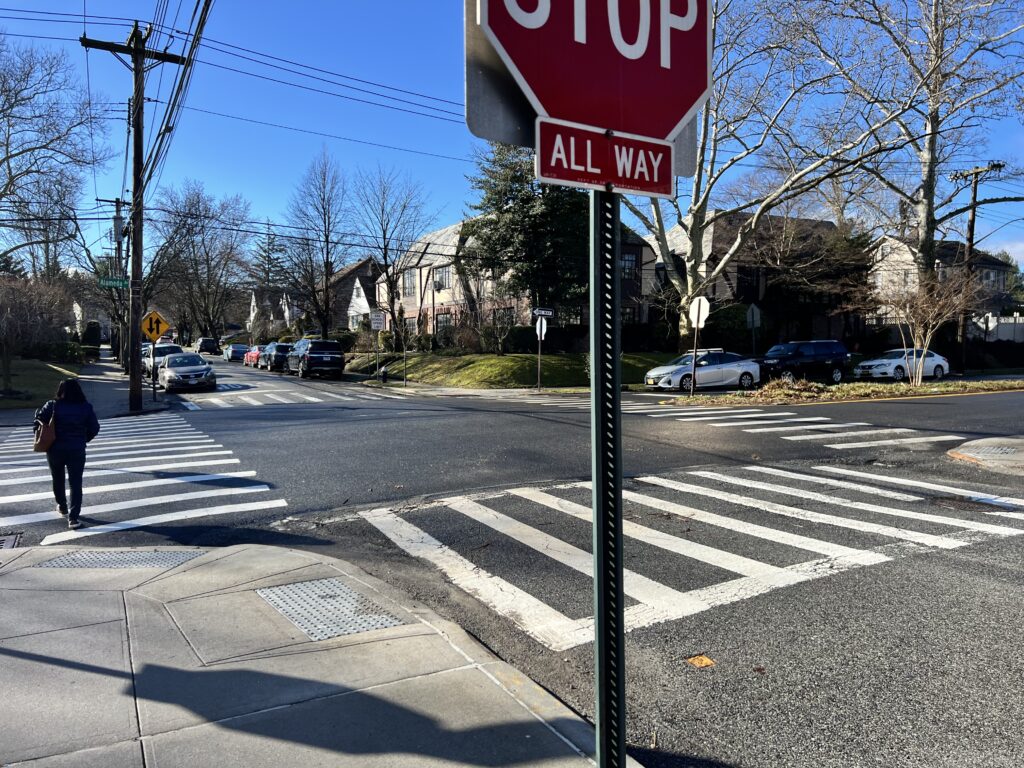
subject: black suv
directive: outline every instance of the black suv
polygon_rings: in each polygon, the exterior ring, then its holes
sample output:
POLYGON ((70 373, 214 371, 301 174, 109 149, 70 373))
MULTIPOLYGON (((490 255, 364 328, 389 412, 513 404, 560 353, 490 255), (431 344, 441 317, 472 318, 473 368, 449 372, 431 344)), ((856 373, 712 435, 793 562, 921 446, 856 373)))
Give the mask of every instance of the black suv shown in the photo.
POLYGON ((206 337, 202 337, 196 342, 195 349, 196 352, 201 354, 203 353, 215 355, 219 355, 221 351, 215 339, 206 337))
POLYGON ((340 377, 344 369, 345 359, 340 343, 336 341, 313 339, 301 339, 293 345, 286 359, 286 373, 297 373, 300 378, 305 378, 311 374, 330 375, 340 377))
POLYGON ((273 342, 266 346, 259 356, 257 363, 257 368, 265 368, 269 371, 278 370, 285 370, 287 362, 287 357, 292 345, 278 342, 273 342))
POLYGON ((779 378, 791 381, 797 379, 819 379, 833 383, 840 383, 848 375, 851 357, 843 343, 833 340, 803 341, 778 344, 769 349, 763 359, 757 360, 761 368, 761 382, 774 378, 779 378))

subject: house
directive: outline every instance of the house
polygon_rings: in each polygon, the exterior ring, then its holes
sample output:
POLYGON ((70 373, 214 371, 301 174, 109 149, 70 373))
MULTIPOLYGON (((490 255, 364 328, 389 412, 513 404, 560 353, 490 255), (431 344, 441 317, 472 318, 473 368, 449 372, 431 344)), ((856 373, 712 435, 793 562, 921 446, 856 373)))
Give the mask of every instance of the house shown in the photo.
MULTIPOLYGON (((513 324, 526 325, 532 322, 529 296, 495 296, 496 288, 495 281, 490 279, 459 278, 454 266, 455 256, 472 245, 472 239, 464 234, 464 221, 428 233, 404 254, 398 265, 396 289, 407 333, 411 335, 422 333, 435 334, 458 324, 460 316, 473 301, 488 310, 509 313, 513 324)), ((648 243, 627 227, 623 225, 621 240, 622 292, 622 324, 644 323, 648 320, 650 297, 658 287, 655 266, 655 253, 648 243)), ((387 307, 387 276, 381 273, 376 282, 376 301, 381 308, 387 307)), ((580 317, 559 316, 561 324, 585 323, 587 318, 585 309, 580 317)), ((386 320, 387 329, 391 329, 392 321, 390 317, 386 320)))
POLYGON ((333 295, 333 304, 332 313, 335 318, 335 325, 353 330, 358 330, 362 322, 369 320, 370 313, 377 309, 377 294, 376 283, 382 271, 379 263, 371 256, 348 266, 337 274, 332 281, 333 295))
MULTIPOLYGON (((872 256, 871 278, 878 291, 883 294, 896 290, 915 291, 919 283, 918 267, 913 247, 907 240, 886 236, 879 241, 872 256)), ((998 312, 1008 299, 1008 289, 1015 267, 983 251, 975 249, 971 259, 973 269, 984 287, 987 298, 981 310, 998 312)), ((939 281, 943 280, 952 269, 964 265, 966 261, 966 244, 958 240, 936 241, 934 270, 939 281)))
POLYGON ((250 334, 259 335, 264 334, 273 335, 291 326, 299 314, 285 289, 264 287, 253 289, 250 294, 250 305, 246 328, 250 334))
POLYGON ((108 311, 101 302, 93 301, 89 299, 76 298, 72 304, 72 310, 74 317, 74 329, 79 335, 83 334, 89 322, 94 321, 99 323, 101 331, 101 338, 105 341, 110 339, 114 327, 108 311))
MULTIPOLYGON (((769 215, 763 217, 753 233, 705 290, 705 296, 719 309, 732 304, 757 304, 770 335, 781 340, 793 338, 841 338, 854 332, 854 318, 840 311, 843 302, 835 263, 826 258, 827 246, 839 233, 834 223, 820 219, 769 215)), ((699 274, 703 277, 713 273, 733 246, 740 229, 751 220, 751 214, 740 212, 720 215, 712 209, 707 216, 717 218, 705 227, 701 244, 704 257, 699 274)), ((682 259, 689 253, 690 242, 685 231, 678 223, 665 234, 670 253, 682 259)), ((659 281, 667 282, 666 267, 659 252, 656 265, 659 281)), ((649 235, 646 242, 656 248, 656 239, 649 235)))

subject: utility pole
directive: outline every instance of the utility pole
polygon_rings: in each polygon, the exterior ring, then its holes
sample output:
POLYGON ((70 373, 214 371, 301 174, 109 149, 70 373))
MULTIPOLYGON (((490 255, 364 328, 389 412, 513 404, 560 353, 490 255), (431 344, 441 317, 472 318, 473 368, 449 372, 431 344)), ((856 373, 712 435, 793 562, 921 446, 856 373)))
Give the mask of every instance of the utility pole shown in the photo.
POLYGON ((87 49, 93 48, 131 57, 130 69, 133 75, 132 123, 133 137, 133 176, 131 222, 131 265, 129 311, 129 410, 136 413, 142 411, 142 375, 141 342, 143 242, 143 209, 145 186, 143 177, 144 165, 144 106, 145 100, 144 83, 147 60, 184 65, 187 60, 181 56, 145 48, 151 29, 143 32, 136 21, 125 45, 82 37, 79 42, 87 49))
MULTIPOLYGON (((999 172, 1005 167, 1004 163, 992 161, 987 165, 953 173, 950 179, 957 181, 971 178, 971 198, 968 213, 968 221, 967 238, 964 261, 964 267, 970 273, 974 273, 974 244, 978 186, 982 176, 993 171, 999 172)), ((961 371, 966 373, 967 359, 967 329, 968 317, 966 312, 961 314, 959 332, 961 344, 961 371)), ((986 342, 987 340, 987 325, 986 327, 986 342)))

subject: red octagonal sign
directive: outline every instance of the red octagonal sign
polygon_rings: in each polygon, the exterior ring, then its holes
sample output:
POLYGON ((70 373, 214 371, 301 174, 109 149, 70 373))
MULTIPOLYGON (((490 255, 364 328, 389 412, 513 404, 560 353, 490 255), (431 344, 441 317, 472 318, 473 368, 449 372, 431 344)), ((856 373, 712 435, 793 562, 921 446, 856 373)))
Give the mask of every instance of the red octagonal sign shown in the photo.
POLYGON ((539 114, 558 119, 659 140, 671 140, 705 101, 710 89, 710 28, 707 0, 488 0, 479 0, 479 22, 539 114))
MULTIPOLYGON (((709 0, 478 0, 478 19, 487 36, 540 116, 616 134, 630 134, 633 138, 670 142, 702 106, 710 93, 711 57, 709 0)), ((595 156, 611 158, 612 162, 628 149, 632 169, 638 156, 644 160, 644 170, 650 178, 654 164, 658 164, 660 186, 671 173, 671 148, 658 158, 658 146, 645 141, 628 147, 584 144, 578 130, 575 137, 549 138, 547 143, 566 158, 566 168, 573 169, 581 186, 599 187, 604 184, 595 177, 587 184, 588 167, 608 175, 595 156)), ((553 121, 541 121, 550 136, 553 121)), ((551 158, 539 157, 541 167, 551 158)))

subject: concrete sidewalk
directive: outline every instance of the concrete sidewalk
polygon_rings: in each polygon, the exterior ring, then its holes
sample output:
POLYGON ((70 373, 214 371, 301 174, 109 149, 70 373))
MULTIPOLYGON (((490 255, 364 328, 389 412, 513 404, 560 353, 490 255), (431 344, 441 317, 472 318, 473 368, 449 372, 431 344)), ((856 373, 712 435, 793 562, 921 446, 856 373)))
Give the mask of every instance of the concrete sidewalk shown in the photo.
POLYGON ((542 765, 556 768, 592 765, 593 729, 560 702, 493 655, 458 628, 347 563, 314 554, 266 546, 245 545, 211 550, 183 547, 115 550, 36 548, 0 550, 0 663, 4 689, 0 701, 0 765, 40 768, 191 768, 199 766, 266 768, 542 765))
POLYGON ((1005 437, 986 438, 968 441, 946 452, 951 457, 958 460, 971 462, 992 471, 1019 476, 1024 474, 1024 436, 1008 436, 1005 437))

